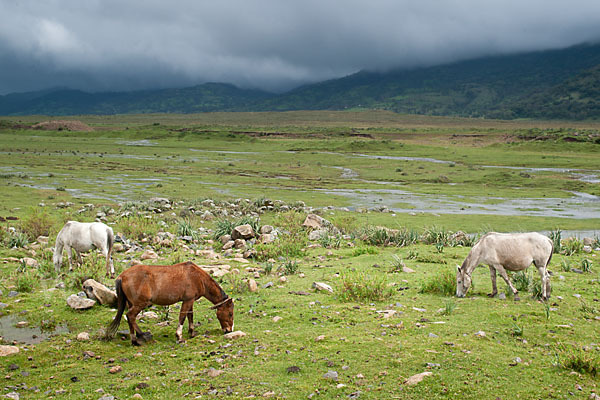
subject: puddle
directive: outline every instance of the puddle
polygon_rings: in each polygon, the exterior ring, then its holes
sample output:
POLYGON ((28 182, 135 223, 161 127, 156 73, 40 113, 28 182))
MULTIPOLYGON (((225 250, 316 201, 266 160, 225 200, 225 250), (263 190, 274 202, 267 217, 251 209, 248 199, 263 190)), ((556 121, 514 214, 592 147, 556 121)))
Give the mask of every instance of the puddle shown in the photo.
POLYGON ((142 139, 144 140, 137 140, 127 141, 123 140, 119 141, 116 141, 117 144, 123 144, 129 146, 155 146, 158 144, 156 143, 146 139, 142 139))
POLYGON ((16 324, 25 319, 12 315, 8 315, 0 318, 0 335, 5 343, 11 343, 14 341, 27 344, 37 344, 55 335, 70 332, 65 324, 59 325, 50 330, 46 330, 42 331, 39 327, 31 327, 27 326, 22 328, 17 328, 16 324))
POLYGON ((315 189, 326 194, 348 197, 351 203, 350 209, 385 206, 395 212, 421 212, 447 214, 515 215, 572 218, 578 219, 595 218, 600 218, 600 199, 596 196, 583 193, 572 192, 575 196, 568 198, 532 198, 510 199, 487 197, 476 197, 467 199, 438 195, 419 194, 397 189, 315 189), (397 206, 402 203, 404 207, 397 206))
POLYGON ((356 178, 360 175, 358 173, 349 168, 338 166, 331 166, 331 168, 337 169, 342 171, 340 178, 349 178, 351 179, 356 178))

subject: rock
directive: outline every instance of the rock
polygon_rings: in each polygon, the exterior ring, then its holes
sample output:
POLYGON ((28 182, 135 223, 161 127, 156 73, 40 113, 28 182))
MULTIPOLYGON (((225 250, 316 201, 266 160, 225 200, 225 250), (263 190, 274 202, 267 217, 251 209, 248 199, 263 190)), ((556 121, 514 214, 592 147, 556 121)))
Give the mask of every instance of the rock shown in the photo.
POLYGON ((314 339, 316 340, 314 341, 318 342, 323 340, 327 337, 324 335, 320 335, 314 339))
POLYGON ((96 300, 103 305, 115 306, 117 303, 117 297, 116 292, 109 289, 104 285, 98 282, 93 279, 89 279, 84 281, 82 287, 86 294, 89 299, 96 300))
POLYGON ((149 199, 149 203, 160 206, 170 205, 170 203, 169 199, 160 197, 153 197, 149 199))
POLYGON ((260 232, 262 234, 269 234, 274 231, 274 227, 270 225, 263 225, 262 227, 261 225, 260 232))
POLYGON ((115 400, 115 397, 111 395, 105 395, 101 397, 97 400, 115 400))
POLYGON ((18 400, 20 399, 20 395, 16 392, 13 391, 3 396, 4 397, 9 399, 18 400))
POLYGON ((301 371, 300 367, 296 366, 291 366, 286 369, 286 371, 289 373, 299 373, 301 371))
POLYGON ((141 265, 143 264, 140 260, 136 259, 132 259, 129 264, 130 266, 141 265))
POLYGON ((276 316, 272 318, 273 322, 277 322, 281 320, 283 318, 279 316, 276 316))
POLYGON ((209 377, 213 378, 217 377, 225 371, 221 370, 218 370, 212 367, 208 369, 207 374, 209 377))
POLYGON ((402 268, 402 272, 407 273, 415 273, 415 270, 412 269, 408 267, 404 266, 402 268))
POLYGON ((122 367, 118 365, 115 366, 111 368, 110 367, 109 373, 114 374, 115 374, 122 371, 122 367))
POLYGON ((315 290, 320 291, 327 291, 331 293, 333 293, 334 292, 332 287, 330 285, 320 282, 313 282, 312 286, 315 290))
POLYGON ((142 394, 136 393, 132 396, 132 399, 142 399, 144 398, 140 395, 142 394))
POLYGON ((479 331, 475 333, 475 336, 480 337, 486 337, 486 333, 483 331, 479 331))
POLYGON ((245 240, 241 239, 236 239, 234 242, 234 247, 235 249, 244 250, 246 249, 246 244, 245 240))
POLYGON ((242 331, 235 331, 226 334, 223 336, 227 339, 237 339, 246 336, 246 333, 242 331))
POLYGON ((585 253, 591 253, 592 251, 592 247, 590 246, 583 246, 582 252, 583 251, 585 253))
POLYGON ((153 311, 149 311, 142 313, 142 318, 151 319, 159 319, 159 317, 157 313, 153 311))
POLYGON ((236 243, 232 240, 229 241, 223 245, 222 250, 228 250, 232 249, 235 244, 236 243))
POLYGON ((12 290, 6 295, 10 298, 15 297, 19 294, 19 292, 12 290))
POLYGON ((258 239, 259 242, 265 244, 271 243, 275 241, 275 235, 269 234, 261 234, 258 239))
POLYGON ((317 229, 321 229, 331 224, 330 222, 323 218, 315 214, 308 214, 305 220, 302 225, 303 226, 308 228, 317 229))
POLYGON ((25 257, 21 259, 20 262, 25 264, 26 267, 34 268, 38 268, 39 266, 39 262, 36 260, 32 258, 28 257, 25 257))
POLYGON ((91 299, 85 298, 80 297, 74 294, 68 297, 66 301, 69 306, 74 309, 80 310, 87 309, 93 307, 96 303, 96 301, 91 299))
POLYGON ((223 235, 218 240, 224 245, 230 241, 232 240, 232 239, 231 235, 227 234, 223 235))
POLYGON ((234 228, 232 232, 231 236, 233 240, 239 239, 243 239, 245 240, 253 238, 255 235, 255 233, 253 229, 249 224, 244 224, 246 225, 241 225, 234 228))
POLYGON ((428 371, 418 374, 414 375, 407 379, 404 383, 405 385, 409 385, 410 386, 415 385, 421 382, 424 378, 433 374, 432 372, 428 371))
POLYGON ((589 237, 584 237, 582 241, 584 246, 590 246, 590 247, 594 244, 595 240, 594 239, 589 237))
POLYGON ((255 280, 253 279, 248 279, 247 286, 248 284, 248 290, 251 292, 255 292, 258 290, 258 286, 255 280))
POLYGON ((122 243, 118 243, 118 242, 113 244, 113 251, 118 252, 122 252, 124 251, 124 247, 122 243))
POLYGON ((328 379, 334 380, 337 381, 338 379, 338 373, 335 371, 331 371, 331 370, 329 371, 323 375, 323 378, 328 379))
POLYGON ((150 249, 146 249, 148 250, 145 250, 141 257, 141 260, 156 259, 158 259, 158 255, 157 254, 154 250, 150 249))
POLYGON ((90 336, 88 332, 82 332, 78 334, 76 338, 79 341, 88 341, 90 340, 90 336))
POLYGON ((17 328, 25 328, 28 324, 28 322, 26 321, 20 321, 15 324, 16 329, 17 328))
POLYGON ((498 297, 501 300, 505 300, 506 298, 506 294, 503 292, 499 294, 498 297))
POLYGON ((386 319, 390 318, 394 315, 395 315, 397 311, 395 310, 378 310, 380 311, 375 311, 379 314, 383 315, 383 318, 386 319))
POLYGON ((285 283, 287 282, 287 278, 286 276, 282 276, 279 278, 279 282, 281 283, 285 283))
POLYGON ((266 289, 274 286, 273 282, 270 281, 268 282, 264 285, 263 284, 263 288, 265 288, 266 289))
POLYGON ((197 250, 196 253, 197 256, 208 259, 217 259, 221 258, 221 256, 213 250, 209 249, 210 250, 197 250))
POLYGON ((19 353, 19 348, 15 346, 5 345, 0 345, 0 357, 2 357, 10 355, 19 353))

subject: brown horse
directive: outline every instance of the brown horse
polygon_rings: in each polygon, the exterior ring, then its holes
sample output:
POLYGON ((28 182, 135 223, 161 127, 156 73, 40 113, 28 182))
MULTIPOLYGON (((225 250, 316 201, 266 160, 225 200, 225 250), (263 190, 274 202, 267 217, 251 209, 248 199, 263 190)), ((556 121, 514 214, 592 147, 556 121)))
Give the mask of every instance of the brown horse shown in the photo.
POLYGON ((169 305, 182 301, 179 317, 179 324, 176 331, 176 338, 178 342, 183 342, 182 336, 183 324, 186 317, 188 318, 190 338, 195 336, 193 320, 193 302, 203 296, 213 303, 219 321, 224 332, 228 333, 232 331, 234 324, 233 320, 234 308, 233 300, 223 290, 206 272, 190 261, 173 265, 136 265, 121 273, 116 280, 116 286, 118 309, 116 316, 106 331, 105 339, 111 339, 115 334, 119 326, 126 304, 128 308, 127 317, 132 345, 139 345, 138 339, 145 340, 151 336, 149 332, 143 333, 135 321, 140 311, 152 304, 163 305, 169 305))

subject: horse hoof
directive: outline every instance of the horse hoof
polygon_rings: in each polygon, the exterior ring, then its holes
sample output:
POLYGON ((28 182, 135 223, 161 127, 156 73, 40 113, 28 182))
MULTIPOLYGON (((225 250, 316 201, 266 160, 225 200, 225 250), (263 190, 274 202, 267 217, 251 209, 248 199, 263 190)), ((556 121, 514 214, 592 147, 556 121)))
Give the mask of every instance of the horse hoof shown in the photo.
POLYGON ((198 334, 194 331, 190 331, 192 332, 189 332, 189 337, 192 338, 196 337, 197 335, 198 334))
POLYGON ((187 341, 183 339, 179 339, 175 342, 177 342, 177 344, 183 344, 187 341))
POLYGON ((135 346, 140 346, 140 343, 136 340, 132 340, 132 345, 135 346))
POLYGON ((495 297, 497 293, 490 293, 486 295, 490 298, 494 298, 495 297))

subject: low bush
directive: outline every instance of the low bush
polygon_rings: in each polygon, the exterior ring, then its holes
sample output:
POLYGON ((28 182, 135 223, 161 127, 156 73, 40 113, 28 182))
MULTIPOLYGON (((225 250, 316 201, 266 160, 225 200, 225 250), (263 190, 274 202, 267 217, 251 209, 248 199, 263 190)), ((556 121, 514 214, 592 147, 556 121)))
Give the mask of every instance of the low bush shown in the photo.
POLYGON ((576 238, 569 238, 564 240, 563 240, 561 244, 562 248, 562 253, 568 256, 579 253, 583 250, 583 242, 576 238))
POLYGON ((338 297, 341 301, 351 302, 349 301, 381 301, 388 300, 394 293, 393 289, 388 285, 388 281, 386 275, 376 276, 359 272, 352 272, 341 275, 337 291, 338 297))
POLYGON ((55 222, 53 218, 42 208, 34 208, 30 214, 22 220, 21 227, 22 231, 32 240, 34 240, 40 236, 49 236, 55 222))
POLYGON ((449 268, 443 268, 434 275, 428 278, 421 286, 418 293, 425 293, 442 295, 447 296, 452 296, 456 294, 456 274, 454 270, 449 268))
POLYGON ((549 232, 549 237, 551 240, 553 244, 553 253, 560 253, 562 249, 561 238, 562 232, 560 229, 556 228, 555 230, 549 232))
POLYGON ((600 356, 595 352, 584 351, 582 348, 574 346, 568 346, 560 344, 555 353, 555 360, 556 358, 555 366, 570 371, 574 371, 583 374, 588 374, 594 377, 598 376, 600 369, 600 356))
POLYGON ((372 246, 361 246, 353 249, 352 254, 353 257, 357 257, 366 254, 374 255, 379 253, 377 252, 379 252, 377 248, 372 246))

